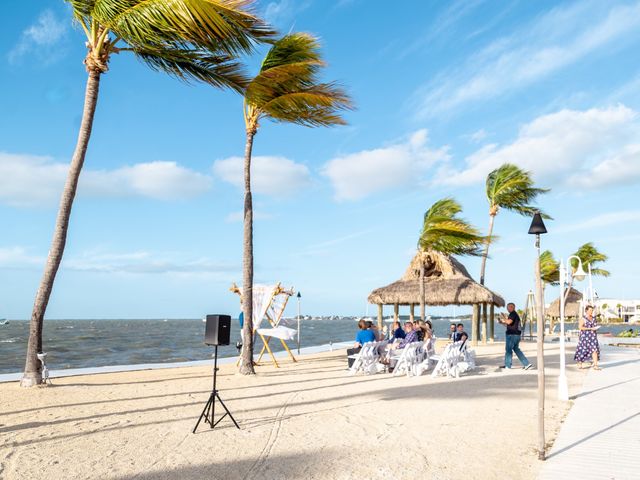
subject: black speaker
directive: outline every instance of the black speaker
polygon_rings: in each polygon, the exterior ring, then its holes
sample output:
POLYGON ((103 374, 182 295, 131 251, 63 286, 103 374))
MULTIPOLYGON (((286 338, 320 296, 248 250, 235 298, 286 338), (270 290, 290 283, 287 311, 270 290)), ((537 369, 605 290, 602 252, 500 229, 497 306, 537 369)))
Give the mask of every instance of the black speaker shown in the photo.
POLYGON ((205 335, 204 344, 213 346, 230 345, 231 317, 228 315, 206 315, 206 322, 205 335))

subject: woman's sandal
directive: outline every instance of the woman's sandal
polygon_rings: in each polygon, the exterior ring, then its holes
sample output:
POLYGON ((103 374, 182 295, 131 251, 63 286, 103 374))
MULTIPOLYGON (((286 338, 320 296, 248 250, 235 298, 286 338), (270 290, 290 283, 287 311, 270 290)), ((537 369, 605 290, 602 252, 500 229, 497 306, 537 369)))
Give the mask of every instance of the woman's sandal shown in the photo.
POLYGON ((593 366, 592 368, 593 370, 597 370, 599 371, 603 369, 598 366, 593 366))

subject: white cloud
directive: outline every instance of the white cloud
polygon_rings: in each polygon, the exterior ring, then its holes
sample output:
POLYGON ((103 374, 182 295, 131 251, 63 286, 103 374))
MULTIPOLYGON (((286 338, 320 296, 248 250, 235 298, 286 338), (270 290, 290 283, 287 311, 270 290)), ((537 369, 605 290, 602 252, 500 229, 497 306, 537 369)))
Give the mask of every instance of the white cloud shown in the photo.
POLYGON ((45 10, 40 15, 36 23, 30 26, 22 32, 21 38, 14 48, 10 51, 8 57, 10 62, 14 62, 28 54, 35 52, 38 58, 50 63, 60 56, 56 48, 67 33, 67 24, 63 20, 59 20, 51 10, 45 10))
MULTIPOLYGON (((252 158, 251 173, 251 179, 252 191, 256 193, 274 196, 285 196, 290 195, 310 184, 311 180, 309 169, 304 165, 280 156, 256 156, 252 158)), ((243 164, 244 160, 240 157, 230 157, 225 159, 216 160, 213 165, 213 172, 221 179, 239 188, 243 188, 244 184, 243 164)))
POLYGON ((486 101, 527 86, 573 64, 590 54, 617 41, 625 40, 640 28, 640 2, 613 6, 603 2, 576 2, 570 5, 555 8, 512 36, 499 39, 469 58, 460 69, 456 67, 443 72, 419 90, 422 98, 420 112, 421 117, 434 116, 457 109, 470 102, 486 101))
MULTIPOLYGON (((203 257, 193 258, 190 254, 179 252, 149 252, 145 251, 125 252, 108 252, 101 249, 96 249, 73 255, 68 255, 63 259, 61 269, 69 271, 105 273, 142 274, 216 274, 237 273, 240 269, 240 265, 234 265, 203 257)), ((35 255, 26 248, 21 246, 0 247, 0 268, 42 268, 46 260, 45 255, 35 255)))
POLYGON ((428 133, 425 129, 414 132, 406 141, 371 150, 367 150, 334 158, 324 165, 322 173, 329 178, 335 190, 335 199, 340 200, 355 200, 363 198, 373 193, 394 188, 419 184, 422 176, 428 168, 437 162, 448 159, 447 149, 443 148, 435 150, 428 147, 428 133))
POLYGON ((87 171, 81 179, 80 188, 94 196, 138 196, 164 200, 178 199, 195 197, 209 190, 212 182, 210 177, 181 166, 175 162, 163 161, 154 161, 156 162, 143 163, 123 167, 109 171, 87 171))
POLYGON ((537 180, 548 185, 576 185, 601 187, 619 182, 631 183, 640 180, 640 171, 637 145, 640 140, 640 123, 637 112, 619 104, 619 106, 601 109, 596 108, 583 111, 565 110, 539 117, 521 128, 517 138, 512 143, 502 146, 495 144, 485 145, 465 159, 465 168, 456 171, 449 166, 443 167, 438 174, 437 183, 452 185, 467 185, 482 182, 490 171, 504 163, 513 163, 533 172, 537 180))
POLYGON ((0 247, 0 266, 7 268, 19 268, 39 266, 44 265, 45 257, 31 254, 26 248, 19 246, 14 246, 12 247, 0 247))
POLYGON ((235 273, 241 268, 236 265, 232 265, 206 258, 187 258, 182 254, 170 254, 143 252, 139 252, 120 254, 95 254, 90 252, 77 256, 72 256, 67 259, 63 260, 62 268, 66 270, 85 272, 137 274, 208 274, 235 273))
POLYGON ((625 223, 634 224, 640 221, 640 210, 627 210, 602 214, 589 218, 588 220, 558 228, 557 233, 564 233, 585 230, 596 230, 625 223))
MULTIPOLYGON (((166 200, 192 197, 201 194, 210 188, 212 181, 210 177, 183 167, 173 162, 162 162, 158 161, 127 166, 112 170, 84 170, 81 174, 79 185, 79 194, 102 197, 120 197, 135 196, 166 200)), ((68 164, 55 162, 50 157, 42 156, 12 154, 0 152, 0 202, 12 206, 23 207, 57 205, 64 185, 68 170, 68 164)))
POLYGON ((268 2, 264 12, 264 18, 269 24, 280 25, 292 22, 295 18, 295 16, 309 7, 313 3, 309 0, 280 0, 268 2))

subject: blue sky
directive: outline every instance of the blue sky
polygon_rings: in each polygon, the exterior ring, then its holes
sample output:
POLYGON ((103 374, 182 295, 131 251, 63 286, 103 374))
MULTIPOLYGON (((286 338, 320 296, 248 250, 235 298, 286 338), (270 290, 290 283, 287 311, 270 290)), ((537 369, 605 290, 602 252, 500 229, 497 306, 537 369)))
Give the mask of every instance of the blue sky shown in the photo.
MULTIPOLYGON (((422 214, 437 199, 450 195, 461 201, 466 219, 486 230, 489 212, 482 188, 486 173, 507 160, 532 171, 538 185, 553 189, 538 204, 553 216, 542 246, 565 258, 588 240, 610 256, 611 278, 594 280, 600 297, 640 298, 640 260, 635 250, 640 238, 640 61, 640 1, 412 1, 400 9, 380 0, 282 0, 257 2, 257 10, 282 31, 309 31, 320 37, 327 62, 326 78, 344 83, 358 107, 347 115, 348 127, 313 129, 264 122, 255 140, 254 177, 256 282, 281 282, 302 291, 303 312, 318 314, 365 314, 367 293, 400 277, 415 250, 422 214)), ((238 300, 227 288, 241 279, 242 244, 240 163, 245 141, 240 97, 200 85, 187 85, 151 70, 128 54, 114 57, 102 81, 94 128, 72 216, 65 257, 54 288, 47 316, 51 318, 198 317, 211 312, 237 312, 238 300)), ((61 0, 29 0, 5 5, 0 42, 0 317, 28 318, 48 250, 61 190, 80 121, 86 75, 82 62, 85 51, 82 33, 71 24, 69 9, 61 0)), ((497 242, 488 263, 487 284, 506 298, 522 304, 533 283, 534 241, 526 232, 530 220, 504 211, 496 219, 497 242)), ((474 277, 478 276, 479 260, 462 259, 474 277)), ((261 52, 246 64, 255 71, 261 52)))

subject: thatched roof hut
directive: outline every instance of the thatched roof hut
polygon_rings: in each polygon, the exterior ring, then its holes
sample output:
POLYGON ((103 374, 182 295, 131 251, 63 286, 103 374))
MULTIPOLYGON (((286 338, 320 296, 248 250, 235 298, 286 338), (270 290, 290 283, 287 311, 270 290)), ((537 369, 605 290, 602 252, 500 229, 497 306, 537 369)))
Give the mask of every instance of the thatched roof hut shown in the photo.
POLYGON ((389 285, 373 290, 368 297, 369 303, 384 305, 419 305, 421 301, 420 292, 420 277, 421 261, 425 262, 425 280, 426 304, 434 306, 455 305, 475 305, 485 303, 501 307, 505 305, 504 299, 497 294, 474 281, 464 266, 455 258, 446 256, 436 252, 417 253, 412 260, 407 270, 401 279, 389 285))
MULTIPOLYGON (((581 308, 581 304, 583 297, 582 293, 575 289, 571 288, 565 302, 565 318, 577 318, 580 316, 581 308)), ((553 318, 560 318, 560 299, 558 296, 550 305, 546 312, 547 315, 553 318)))

